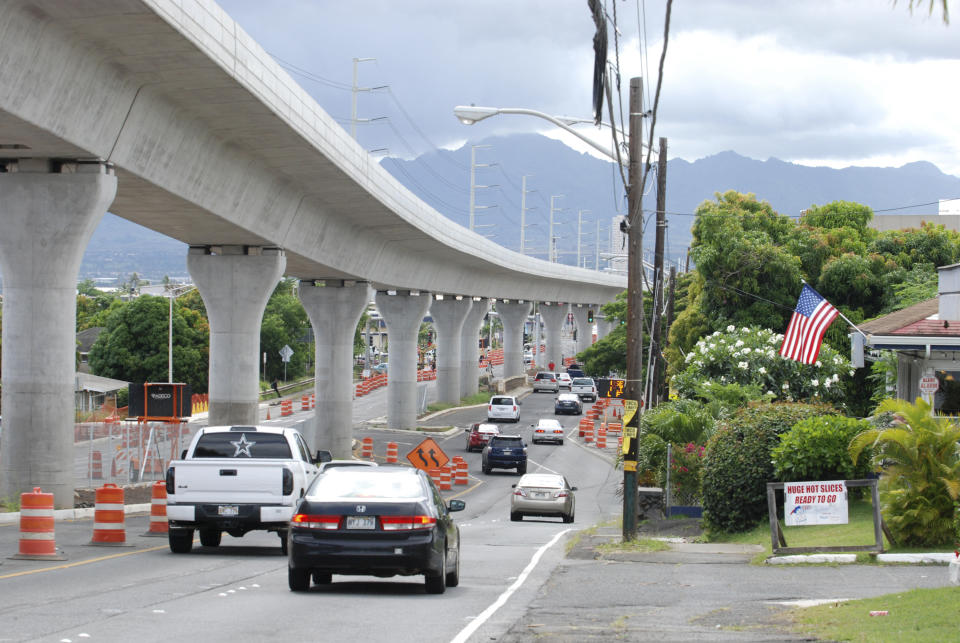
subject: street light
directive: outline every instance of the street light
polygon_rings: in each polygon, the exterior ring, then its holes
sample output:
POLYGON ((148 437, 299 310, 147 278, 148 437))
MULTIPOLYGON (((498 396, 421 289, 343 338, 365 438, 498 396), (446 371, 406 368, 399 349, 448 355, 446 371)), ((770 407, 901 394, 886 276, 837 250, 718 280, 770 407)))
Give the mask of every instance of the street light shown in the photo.
POLYGON ((168 383, 173 383, 173 328, 172 324, 173 310, 173 300, 189 292, 196 287, 192 285, 186 285, 172 288, 168 291, 169 305, 168 328, 168 383))
POLYGON ((458 106, 454 108, 454 114, 463 124, 472 125, 487 118, 500 114, 514 114, 534 116, 548 121, 596 149, 614 161, 618 161, 618 156, 609 149, 585 136, 570 126, 573 123, 587 122, 583 119, 554 116, 539 111, 521 108, 499 108, 476 106, 458 106))

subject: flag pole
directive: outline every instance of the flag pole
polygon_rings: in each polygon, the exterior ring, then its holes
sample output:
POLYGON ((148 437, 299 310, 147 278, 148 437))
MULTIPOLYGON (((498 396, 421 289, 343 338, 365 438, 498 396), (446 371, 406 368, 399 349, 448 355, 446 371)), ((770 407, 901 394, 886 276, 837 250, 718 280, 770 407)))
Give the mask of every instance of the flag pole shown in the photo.
MULTIPOLYGON (((838 316, 848 323, 848 325, 865 337, 867 337, 866 333, 863 331, 855 324, 845 315, 839 310, 841 309, 835 307, 836 311, 837 309, 838 316)), ((808 287, 820 297, 826 301, 826 299, 803 279, 801 279, 802 284, 808 287)))

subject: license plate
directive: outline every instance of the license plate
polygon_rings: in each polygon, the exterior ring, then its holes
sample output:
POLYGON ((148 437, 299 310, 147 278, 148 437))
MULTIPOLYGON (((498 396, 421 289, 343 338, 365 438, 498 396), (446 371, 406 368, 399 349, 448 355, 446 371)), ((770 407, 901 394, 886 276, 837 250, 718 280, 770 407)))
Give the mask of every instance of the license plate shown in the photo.
POLYGON ((534 495, 539 498, 544 498, 548 497, 548 493, 544 492, 536 492, 534 495))
POLYGON ((503 452, 503 454, 510 454, 512 453, 511 449, 504 449, 503 452))
POLYGON ((375 529, 376 524, 375 517, 369 516, 348 516, 346 522, 346 529, 363 529, 370 530, 375 529))
POLYGON ((233 517, 238 516, 238 506, 234 505, 218 505, 218 515, 228 517, 233 517))

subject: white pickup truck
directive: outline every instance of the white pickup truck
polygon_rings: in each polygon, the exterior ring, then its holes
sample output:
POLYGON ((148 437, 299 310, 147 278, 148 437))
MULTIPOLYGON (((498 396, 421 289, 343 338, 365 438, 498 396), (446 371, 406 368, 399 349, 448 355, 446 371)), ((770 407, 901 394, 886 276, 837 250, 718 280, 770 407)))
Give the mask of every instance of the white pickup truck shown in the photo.
POLYGON ((199 531, 201 545, 209 547, 219 546, 223 531, 237 538, 252 530, 276 531, 280 537, 282 550, 286 553, 288 524, 295 506, 317 473, 319 462, 330 457, 325 451, 311 456, 305 441, 298 431, 291 428, 252 426, 205 427, 198 431, 180 460, 171 461, 166 476, 167 508, 169 546, 173 553, 190 553, 195 530, 199 531))

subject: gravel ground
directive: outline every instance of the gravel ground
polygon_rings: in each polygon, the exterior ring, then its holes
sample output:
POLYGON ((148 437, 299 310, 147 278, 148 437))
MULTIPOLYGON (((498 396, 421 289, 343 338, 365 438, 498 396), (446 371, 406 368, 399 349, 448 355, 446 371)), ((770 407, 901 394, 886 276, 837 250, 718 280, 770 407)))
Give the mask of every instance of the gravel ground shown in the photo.
MULTIPOLYGON (((150 503, 152 499, 152 490, 153 482, 145 482, 132 484, 122 485, 124 492, 124 504, 137 504, 150 503)), ((74 508, 87 508, 95 506, 95 489, 76 489, 74 497, 74 508)))

